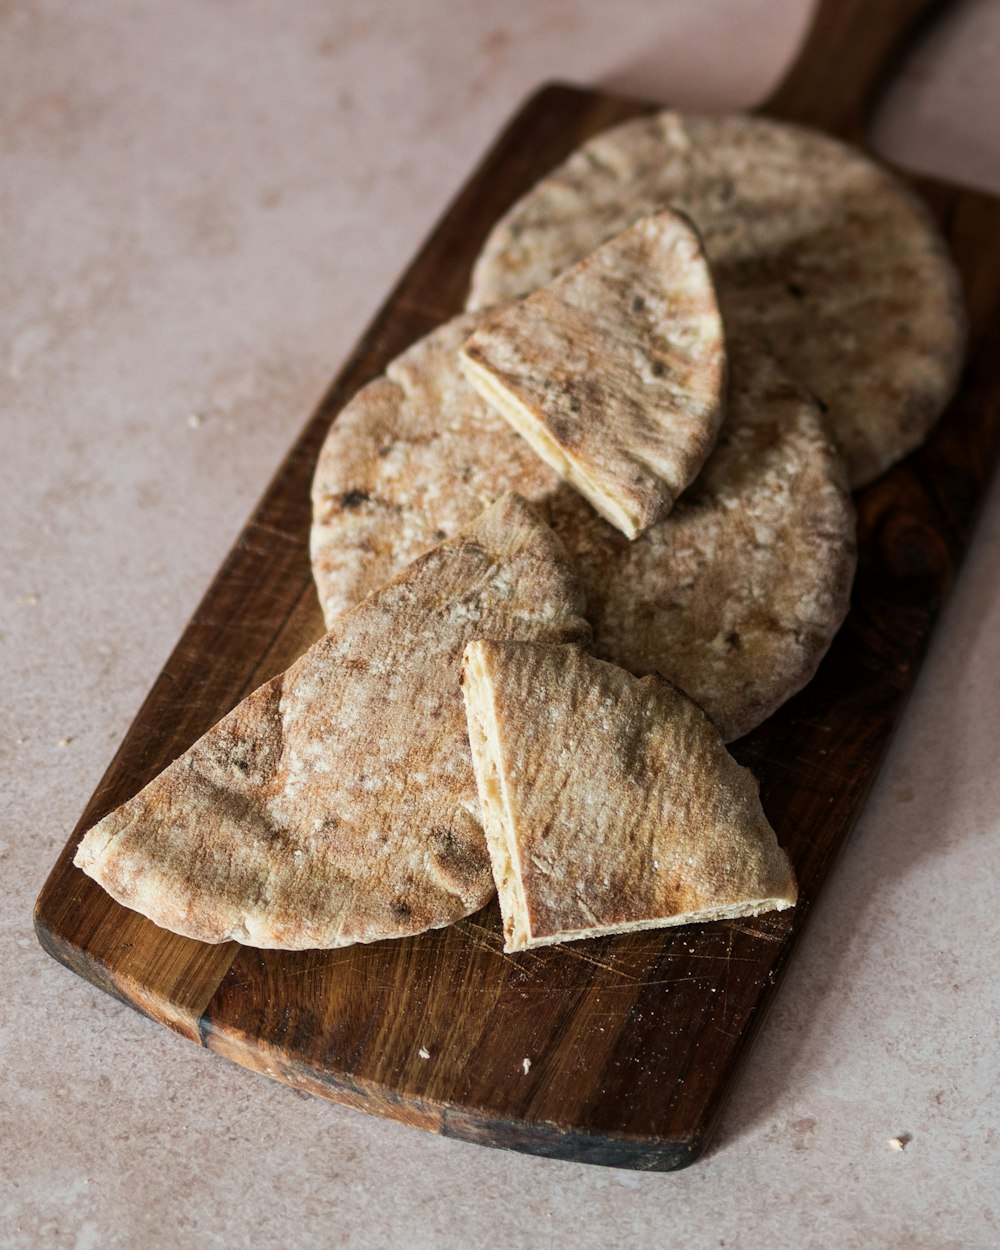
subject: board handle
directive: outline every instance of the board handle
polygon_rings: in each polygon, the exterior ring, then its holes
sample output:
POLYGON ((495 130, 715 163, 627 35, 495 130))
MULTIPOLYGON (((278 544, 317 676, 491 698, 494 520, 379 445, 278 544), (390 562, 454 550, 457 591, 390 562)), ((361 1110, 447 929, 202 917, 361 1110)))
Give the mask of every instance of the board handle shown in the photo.
POLYGON ((943 10, 950 0, 818 0, 806 39, 785 78, 759 110, 769 116, 811 125, 858 144, 864 142, 868 120, 880 89, 888 81, 903 51, 943 10))

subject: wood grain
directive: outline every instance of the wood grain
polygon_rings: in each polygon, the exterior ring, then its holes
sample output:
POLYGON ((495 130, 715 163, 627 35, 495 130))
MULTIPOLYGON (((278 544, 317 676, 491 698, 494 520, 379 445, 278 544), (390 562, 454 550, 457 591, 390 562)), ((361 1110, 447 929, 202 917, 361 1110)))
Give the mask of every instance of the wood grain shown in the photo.
MULTIPOLYGON (((338 1101, 463 1139, 589 1162, 663 1171, 688 1164, 704 1149, 830 869, 856 821, 911 690, 934 622, 970 536, 1000 440, 1000 200, 926 179, 912 180, 941 222, 965 279, 972 333, 968 366, 959 395, 926 445, 859 496, 861 561, 851 615, 813 683, 734 750, 761 778, 763 803, 800 876, 800 903, 791 913, 592 941, 515 956, 504 955, 496 905, 452 928, 412 939, 328 952, 274 953, 228 945, 212 948, 165 932, 115 903, 70 863, 80 833, 138 789, 253 688, 288 665, 323 629, 308 563, 309 485, 318 449, 332 418, 348 398, 406 345, 461 308, 472 262, 494 219, 538 177, 594 132, 652 106, 557 84, 529 99, 459 195, 365 334, 276 476, 152 689, 46 884, 35 911, 41 944, 65 965, 158 1021, 238 1063, 338 1101)), ((889 0, 874 9, 862 0, 827 0, 801 58, 776 96, 773 111, 858 137, 869 102, 901 33, 924 4, 889 0)))

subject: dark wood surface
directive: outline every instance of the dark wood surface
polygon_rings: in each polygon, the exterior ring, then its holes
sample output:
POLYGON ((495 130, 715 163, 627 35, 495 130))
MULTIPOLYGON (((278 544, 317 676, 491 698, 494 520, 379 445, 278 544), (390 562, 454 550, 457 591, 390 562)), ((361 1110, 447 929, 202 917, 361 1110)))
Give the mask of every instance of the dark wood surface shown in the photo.
MULTIPOLYGON (((341 405, 405 346, 462 307, 471 263, 496 216, 534 180, 593 132, 651 106, 557 84, 541 90, 522 108, 457 198, 376 318, 276 476, 149 694, 39 897, 35 926, 44 948, 68 967, 186 1037, 253 1069, 347 1104, 463 1139, 577 1160, 662 1171, 690 1163, 707 1143, 826 878, 860 812, 914 682, 936 616, 955 574, 995 460, 1000 426, 1000 200, 930 180, 912 179, 945 229, 965 280, 972 331, 968 366, 959 395, 925 447, 859 495, 861 559, 851 615, 811 685, 734 749, 761 779, 764 806, 800 875, 801 900, 793 912, 567 945, 512 957, 504 955, 496 905, 452 928, 410 939, 329 952, 273 953, 228 944, 213 948, 169 934, 118 905, 70 863, 83 830, 135 792, 254 687, 289 664, 323 630, 307 557, 309 481, 321 440, 341 405)), ((917 0, 826 0, 800 60, 764 112, 805 119, 855 139, 900 35, 926 6, 917 0)))

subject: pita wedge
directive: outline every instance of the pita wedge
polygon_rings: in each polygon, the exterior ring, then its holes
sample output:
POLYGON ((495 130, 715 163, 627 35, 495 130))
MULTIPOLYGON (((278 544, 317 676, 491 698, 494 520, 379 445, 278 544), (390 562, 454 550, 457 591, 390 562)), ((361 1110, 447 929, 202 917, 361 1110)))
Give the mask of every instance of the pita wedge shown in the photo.
POLYGON ((286 672, 255 691, 149 785, 84 835, 74 861, 120 902, 175 932, 210 943, 234 939, 254 946, 292 949, 331 947, 407 935, 454 922, 481 907, 493 895, 458 682, 464 644, 481 634, 553 641, 587 638, 581 598, 558 541, 518 496, 507 495, 459 536, 440 545, 351 612, 286 672))
POLYGON ((601 515, 631 539, 669 512, 676 498, 696 476, 713 445, 725 411, 725 350, 723 326, 710 271, 696 232, 686 219, 670 211, 642 220, 524 300, 489 317, 469 338, 461 351, 462 366, 473 385, 552 468, 584 495, 601 515))
POLYGON ((922 202, 883 167, 843 144, 807 128, 746 116, 699 117, 663 112, 631 120, 590 140, 517 202, 495 226, 476 264, 468 308, 480 309, 519 298, 548 282, 636 220, 669 205, 689 216, 702 236, 729 331, 752 334, 823 407, 847 459, 852 486, 865 484, 921 442, 953 391, 964 352, 965 320, 958 278, 943 241, 922 202))
POLYGON ((312 568, 328 624, 425 550, 478 515, 486 502, 512 487, 531 499, 561 537, 583 584, 598 655, 640 674, 660 672, 701 704, 727 741, 749 731, 809 680, 847 612, 856 556, 855 521, 841 460, 817 408, 760 349, 729 339, 728 416, 702 472, 667 517, 631 543, 556 475, 480 396, 461 373, 456 355, 477 321, 463 315, 414 345, 353 399, 332 426, 321 454, 313 487, 312 568))
POLYGON ((697 705, 669 683, 653 676, 639 679, 574 647, 476 640, 465 647, 463 686, 475 771, 508 952, 585 937, 748 915, 794 906, 797 895, 794 873, 762 811, 755 779, 728 754, 715 728, 697 705))

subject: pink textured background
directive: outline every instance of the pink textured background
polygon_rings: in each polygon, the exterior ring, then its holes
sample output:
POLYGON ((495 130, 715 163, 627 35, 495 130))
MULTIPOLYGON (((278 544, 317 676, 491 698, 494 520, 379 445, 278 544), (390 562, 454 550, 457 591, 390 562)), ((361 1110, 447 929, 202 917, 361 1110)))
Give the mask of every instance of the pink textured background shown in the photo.
MULTIPOLYGON (((1000 495, 995 489, 897 743, 729 1109, 717 1145, 699 1166, 674 1176, 642 1175, 509 1155, 439 1139, 297 1095, 185 1044, 60 969, 34 944, 29 913, 46 873, 161 664, 276 464, 389 285, 504 120, 528 92, 549 77, 601 83, 684 107, 746 107, 763 98, 788 62, 809 18, 807 0, 536 0, 524 6, 395 0, 112 0, 99 4, 14 0, 0 6, 0 355, 3 693, 0 720, 0 986, 0 1244, 13 1247, 358 1246, 455 1247, 824 1247, 990 1248, 1000 1245, 996 935, 1000 793, 995 724, 1000 695, 1000 495), (913 1137, 902 1154, 886 1144, 901 1132, 913 1137)), ((1000 192, 1000 4, 958 3, 902 72, 876 121, 876 145, 897 162, 1000 192)))

